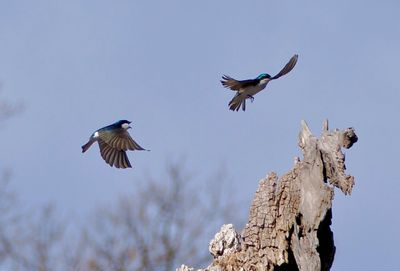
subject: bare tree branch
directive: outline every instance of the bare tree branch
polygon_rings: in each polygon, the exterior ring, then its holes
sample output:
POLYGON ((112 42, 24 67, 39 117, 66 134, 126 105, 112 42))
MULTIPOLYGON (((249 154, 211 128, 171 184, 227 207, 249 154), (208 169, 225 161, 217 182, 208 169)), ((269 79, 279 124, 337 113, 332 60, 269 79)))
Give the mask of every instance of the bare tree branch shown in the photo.
MULTIPOLYGON (((3 121, 4 121, 22 112, 24 108, 24 105, 20 102, 15 104, 11 104, 10 102, 4 100, 0 100, 0 122, 3 121)), ((0 93, 2 89, 2 86, 0 83, 0 93)))
MULTIPOLYGON (((198 249, 198 241, 210 234, 210 229, 200 223, 206 218, 209 225, 218 222, 224 222, 225 206, 224 198, 217 194, 213 194, 209 199, 213 204, 205 205, 199 195, 204 195, 199 187, 194 184, 180 165, 171 165, 168 169, 167 179, 160 181, 149 180, 143 187, 139 187, 134 195, 121 198, 115 207, 111 210, 102 210, 97 213, 94 226, 88 232, 91 242, 91 249, 92 253, 90 263, 90 270, 172 270, 179 261, 190 258, 194 264, 202 264, 209 256, 198 249), (218 200, 214 196, 220 197, 218 200)), ((224 181, 213 179, 213 183, 224 181)), ((207 191, 211 190, 209 185, 207 191)))

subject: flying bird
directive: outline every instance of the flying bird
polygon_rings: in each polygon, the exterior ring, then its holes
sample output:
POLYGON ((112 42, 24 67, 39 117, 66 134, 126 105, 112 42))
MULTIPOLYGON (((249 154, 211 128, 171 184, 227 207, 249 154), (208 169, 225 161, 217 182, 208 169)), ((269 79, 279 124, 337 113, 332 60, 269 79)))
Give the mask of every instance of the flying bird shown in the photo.
POLYGON ((82 153, 86 152, 93 143, 97 141, 100 149, 100 153, 102 157, 110 166, 114 166, 117 168, 130 168, 132 167, 128 159, 126 152, 128 150, 146 150, 143 148, 132 139, 127 130, 131 128, 130 123, 132 122, 125 120, 121 120, 102 128, 96 131, 90 136, 89 140, 86 144, 82 146, 82 153))
POLYGON ((272 80, 277 79, 284 75, 288 73, 293 69, 297 62, 298 56, 296 53, 283 68, 279 73, 272 77, 268 73, 263 73, 254 79, 242 80, 237 80, 227 75, 223 75, 221 82, 223 86, 237 92, 233 99, 229 103, 230 110, 234 111, 238 111, 241 107, 244 112, 246 108, 246 99, 250 99, 253 103, 255 93, 256 94, 265 88, 268 83, 272 80))

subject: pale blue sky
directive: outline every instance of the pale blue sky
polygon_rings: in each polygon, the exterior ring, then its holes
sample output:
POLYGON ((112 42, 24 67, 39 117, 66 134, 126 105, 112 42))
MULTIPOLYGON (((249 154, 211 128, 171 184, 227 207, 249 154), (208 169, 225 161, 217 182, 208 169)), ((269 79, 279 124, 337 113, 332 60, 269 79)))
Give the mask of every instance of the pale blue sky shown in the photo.
POLYGON ((1 130, 0 155, 1 167, 13 169, 13 184, 24 203, 33 206, 52 201, 68 214, 86 215, 98 205, 112 202, 122 193, 134 189, 135 182, 140 182, 147 171, 158 177, 164 174, 167 161, 176 161, 185 156, 187 167, 202 176, 208 176, 224 164, 232 183, 238 191, 234 196, 247 204, 243 208, 246 213, 259 180, 272 170, 282 174, 291 168, 294 155, 298 155, 297 138, 301 118, 307 120, 314 132, 318 135, 323 119, 329 118, 332 128, 355 127, 360 141, 346 152, 348 172, 356 177, 353 196, 345 197, 337 190, 333 211, 333 227, 337 249, 333 270, 392 270, 397 265, 398 243, 400 243, 398 205, 400 190, 397 168, 399 161, 398 124, 400 97, 398 83, 398 64, 400 60, 400 3, 396 1, 248 1, 121 1, 49 1, 0 1, 0 81, 4 86, 0 97, 13 101, 23 101, 26 106, 24 113, 5 123, 1 130), (83 155, 80 148, 93 131, 119 119, 133 120, 131 133, 138 143, 152 151, 128 153, 134 170, 121 170, 111 168, 102 161, 96 146, 83 155), (227 105, 234 93, 221 87, 219 80, 223 73, 241 79, 252 78, 263 72, 276 74, 295 52, 299 54, 298 64, 290 74, 270 84, 249 103, 246 112, 230 112, 227 105))

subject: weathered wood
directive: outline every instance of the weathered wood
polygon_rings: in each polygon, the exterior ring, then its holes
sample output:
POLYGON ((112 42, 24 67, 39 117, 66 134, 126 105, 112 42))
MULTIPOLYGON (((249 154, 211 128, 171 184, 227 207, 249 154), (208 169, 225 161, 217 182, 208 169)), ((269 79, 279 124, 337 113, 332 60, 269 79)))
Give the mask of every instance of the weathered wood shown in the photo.
MULTIPOLYGON (((332 202, 334 195, 334 187, 339 188, 345 194, 350 194, 354 183, 354 177, 345 174, 345 157, 340 148, 349 148, 358 140, 353 128, 341 130, 328 131, 328 121, 324 122, 320 139, 313 136, 306 122, 302 121, 299 136, 299 144, 304 156, 303 161, 296 157, 293 169, 280 178, 273 172, 260 181, 251 206, 248 222, 240 235, 235 230, 233 225, 224 225, 221 230, 210 243, 209 249, 215 259, 204 271, 224 271, 299 270, 303 271, 329 270, 332 265, 335 253, 333 234, 330 228, 332 216, 332 202)), ((176 271, 194 270, 183 265, 176 271)))

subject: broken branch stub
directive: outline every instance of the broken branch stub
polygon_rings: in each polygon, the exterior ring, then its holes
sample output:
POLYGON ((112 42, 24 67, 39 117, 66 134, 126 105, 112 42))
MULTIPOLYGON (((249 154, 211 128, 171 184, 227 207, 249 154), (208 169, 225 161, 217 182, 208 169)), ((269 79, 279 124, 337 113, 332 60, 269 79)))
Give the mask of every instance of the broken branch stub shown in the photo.
MULTIPOLYGON (((299 145, 303 153, 303 161, 296 157, 294 166, 291 170, 280 178, 273 172, 259 182, 259 186, 255 194, 250 210, 248 222, 240 235, 236 231, 232 225, 224 225, 221 230, 210 243, 210 250, 215 260, 204 271, 225 270, 229 271, 294 270, 329 270, 332 265, 335 253, 333 234, 330 228, 332 215, 332 202, 334 194, 334 187, 338 188, 345 194, 350 194, 354 183, 354 177, 345 174, 345 157, 341 148, 350 148, 358 139, 353 128, 329 131, 327 119, 323 124, 322 134, 319 139, 313 135, 306 122, 302 121, 299 136, 299 145)), ((178 271, 189 270, 187 266, 182 266, 178 271)))

